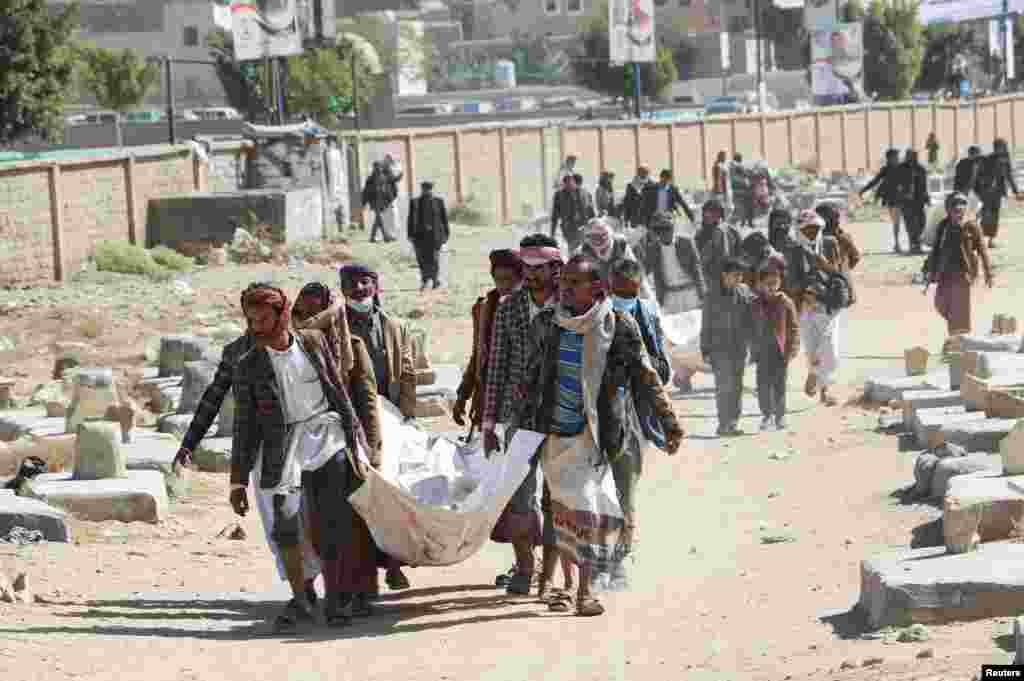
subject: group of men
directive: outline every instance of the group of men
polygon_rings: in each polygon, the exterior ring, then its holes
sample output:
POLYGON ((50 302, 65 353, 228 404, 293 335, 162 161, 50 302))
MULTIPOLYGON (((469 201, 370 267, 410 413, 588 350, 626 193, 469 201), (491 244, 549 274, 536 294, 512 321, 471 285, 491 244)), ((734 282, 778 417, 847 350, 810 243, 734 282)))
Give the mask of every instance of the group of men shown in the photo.
MULTIPOLYGON (((885 155, 885 163, 872 180, 860 190, 860 195, 873 190, 883 206, 889 209, 893 231, 893 250, 897 253, 904 252, 900 240, 901 224, 906 228, 909 253, 922 255, 924 246, 934 246, 933 230, 927 230, 926 208, 932 204, 928 184, 928 170, 919 162, 917 150, 907 148, 902 161, 898 149, 888 149, 885 155)), ((997 247, 1001 204, 1011 190, 1019 197, 1006 141, 1000 137, 993 141, 993 152, 985 157, 978 146, 971 146, 966 157, 959 159, 954 172, 954 191, 968 199, 968 211, 976 214, 989 249, 997 247)))
POLYGON ((186 465, 220 411, 224 399, 232 392, 237 405, 232 451, 230 504, 239 516, 248 513, 250 485, 280 576, 291 585, 292 597, 274 623, 278 631, 290 631, 313 622, 318 595, 313 583, 321 574, 325 593, 323 615, 328 626, 347 626, 354 617, 367 616, 378 593, 378 568, 385 568, 388 588, 399 590, 410 587, 399 562, 378 550, 364 521, 347 500, 365 478, 367 466, 380 466, 383 440, 377 396, 390 400, 408 420, 414 416, 416 380, 413 339, 408 330, 381 308, 379 275, 363 265, 348 265, 339 271, 343 301, 337 301, 329 287, 316 281, 305 286, 292 306, 285 291, 267 282, 252 283, 241 295, 241 307, 247 323, 247 333, 225 347, 214 380, 204 393, 176 458, 176 465, 186 465))

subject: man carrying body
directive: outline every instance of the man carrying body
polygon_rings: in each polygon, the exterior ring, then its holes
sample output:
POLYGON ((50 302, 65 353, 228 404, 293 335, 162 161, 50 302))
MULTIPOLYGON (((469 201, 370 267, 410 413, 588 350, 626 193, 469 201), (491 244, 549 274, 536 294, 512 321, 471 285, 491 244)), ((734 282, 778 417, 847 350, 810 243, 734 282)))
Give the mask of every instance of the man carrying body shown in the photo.
POLYGON ((306 595, 303 574, 301 503, 304 492, 313 517, 320 519, 315 531, 319 539, 326 594, 325 615, 330 626, 348 625, 352 616, 369 614, 369 578, 376 576, 374 544, 365 524, 346 499, 359 487, 362 470, 355 467, 361 455, 372 456, 325 336, 317 331, 290 332, 288 298, 277 288, 248 289, 242 303, 255 347, 239 360, 234 377, 238 410, 232 450, 230 502, 237 515, 245 515, 249 507, 246 487, 251 473, 257 483, 257 495, 270 496, 273 510, 272 538, 278 546, 293 596, 274 624, 280 631, 290 631, 313 622, 312 607, 306 595))
POLYGON ((473 347, 471 357, 463 374, 452 413, 453 419, 460 426, 465 425, 466 405, 470 404, 469 417, 471 426, 478 429, 482 424, 482 407, 485 379, 487 373, 490 343, 496 314, 499 303, 504 297, 518 289, 522 282, 523 265, 518 253, 507 248, 490 252, 491 274, 495 288, 477 300, 472 309, 473 331, 473 347))
MULTIPOLYGON (((645 349, 635 321, 628 315, 615 312, 594 269, 585 256, 575 256, 561 274, 562 305, 540 310, 528 333, 530 364, 518 391, 523 397, 514 426, 547 435, 538 455, 551 492, 552 530, 556 537, 558 551, 576 563, 580 573, 575 613, 579 616, 599 616, 605 609, 591 594, 592 575, 601 572, 614 573, 631 548, 629 517, 625 520, 602 505, 594 491, 610 470, 603 465, 621 456, 629 427, 624 420, 619 388, 629 392, 634 400, 652 404, 666 436, 665 452, 674 454, 684 435, 645 349)), ((553 558, 544 562, 544 580, 554 572, 555 562, 553 558)), ((549 607, 560 611, 565 601, 551 601, 549 607)))
MULTIPOLYGON (((530 324, 540 311, 555 304, 556 283, 561 264, 561 255, 554 240, 541 234, 525 237, 520 243, 520 254, 523 264, 524 286, 506 297, 498 306, 488 356, 488 369, 483 381, 482 435, 485 452, 489 454, 500 449, 496 429, 498 423, 508 423, 519 396, 514 393, 522 383, 529 360, 528 349, 530 324)), ((542 543, 541 510, 537 502, 537 469, 535 464, 503 513, 492 535, 492 540, 513 545, 516 562, 515 572, 508 582, 508 592, 519 595, 529 594, 535 567, 533 547, 542 543)), ((545 555, 554 551, 544 546, 545 555)))
POLYGON ((441 287, 439 275, 441 249, 448 241, 450 233, 446 208, 443 199, 433 194, 433 182, 426 181, 421 183, 422 195, 410 201, 409 213, 407 223, 408 237, 414 248, 421 275, 421 291, 426 289, 431 280, 434 290, 441 287))
MULTIPOLYGON (((372 362, 378 393, 396 405, 405 419, 415 418, 416 396, 416 375, 412 350, 412 339, 400 323, 382 310, 379 297, 379 275, 364 265, 355 264, 342 267, 339 273, 341 288, 346 300, 345 314, 351 334, 363 342, 372 362)), ((410 585, 397 560, 388 558, 383 560, 386 571, 385 582, 391 590, 406 590, 410 585)))

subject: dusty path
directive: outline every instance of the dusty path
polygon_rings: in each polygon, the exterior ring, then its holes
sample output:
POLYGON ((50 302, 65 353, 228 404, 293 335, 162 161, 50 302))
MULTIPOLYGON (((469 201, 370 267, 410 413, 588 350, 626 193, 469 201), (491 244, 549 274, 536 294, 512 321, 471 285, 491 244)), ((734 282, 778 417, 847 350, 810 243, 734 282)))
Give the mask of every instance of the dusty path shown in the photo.
MULTIPOLYGON (((415 588, 396 598, 385 594, 377 615, 346 630, 292 640, 269 637, 266 622, 286 595, 276 576, 255 514, 241 521, 250 538, 240 543, 215 537, 231 521, 224 476, 196 475, 193 497, 174 506, 172 519, 160 526, 76 523, 77 544, 16 548, 0 545, 0 569, 29 572, 36 590, 53 603, 18 606, 0 604, 0 678, 22 681, 87 680, 201 681, 355 679, 362 681, 684 679, 970 679, 984 662, 1006 662, 1010 623, 997 620, 930 628, 931 641, 909 644, 860 639, 847 613, 859 594, 859 561, 875 552, 910 544, 912 529, 939 514, 934 508, 901 506, 890 494, 912 480, 912 454, 898 452, 894 438, 874 432, 878 414, 853 406, 825 409, 797 394, 805 371, 802 359, 791 372, 791 432, 759 435, 723 443, 710 437, 715 425, 712 393, 705 391, 675 402, 692 436, 676 458, 649 453, 642 486, 640 542, 632 592, 605 596, 606 616, 587 620, 549 613, 530 599, 511 598, 489 586, 510 560, 509 552, 493 543, 466 564, 409 571, 415 588), (839 671, 841 663, 883 658, 878 665, 839 671), (763 535, 790 535, 792 543, 762 544, 763 535), (917 659, 928 648, 934 657, 917 659)), ((922 342, 936 349, 945 334, 929 303, 908 281, 921 259, 883 255, 888 227, 860 224, 854 232, 868 254, 858 279, 861 303, 850 313, 841 382, 852 384, 839 395, 851 399, 862 376, 876 367, 900 366, 903 347, 922 342)), ((979 296, 978 326, 987 325, 993 312, 1014 311, 1013 295, 1024 281, 1010 258, 1019 224, 1008 225, 996 290, 979 296)), ((755 431, 755 417, 743 425, 755 431)))

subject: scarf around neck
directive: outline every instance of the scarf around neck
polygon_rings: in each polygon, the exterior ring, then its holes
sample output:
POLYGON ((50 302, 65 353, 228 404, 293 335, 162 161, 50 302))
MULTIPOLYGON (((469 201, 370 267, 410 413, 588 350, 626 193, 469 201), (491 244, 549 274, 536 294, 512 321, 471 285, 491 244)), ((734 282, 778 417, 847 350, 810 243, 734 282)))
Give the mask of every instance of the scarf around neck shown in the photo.
POLYGON ((773 333, 780 352, 785 356, 785 306, 780 298, 769 299, 762 293, 758 293, 753 303, 753 312, 756 320, 772 324, 773 333))
POLYGON ((610 299, 606 297, 580 316, 574 316, 561 304, 556 308, 555 321, 560 328, 583 336, 582 368, 580 376, 585 410, 589 429, 596 446, 600 449, 599 426, 597 404, 607 362, 607 356, 614 336, 616 320, 610 299))

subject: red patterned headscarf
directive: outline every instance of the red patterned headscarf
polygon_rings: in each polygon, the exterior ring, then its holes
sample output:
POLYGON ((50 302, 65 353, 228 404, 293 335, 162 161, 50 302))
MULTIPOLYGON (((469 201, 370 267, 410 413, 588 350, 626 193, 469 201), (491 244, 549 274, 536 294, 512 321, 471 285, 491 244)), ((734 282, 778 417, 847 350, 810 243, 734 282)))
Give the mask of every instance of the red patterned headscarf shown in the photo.
POLYGON ((281 289, 269 286, 264 287, 252 287, 245 290, 242 295, 241 301, 243 312, 252 307, 268 305, 274 309, 278 316, 277 321, 272 333, 277 335, 290 327, 290 304, 287 296, 281 289))

